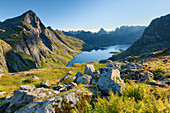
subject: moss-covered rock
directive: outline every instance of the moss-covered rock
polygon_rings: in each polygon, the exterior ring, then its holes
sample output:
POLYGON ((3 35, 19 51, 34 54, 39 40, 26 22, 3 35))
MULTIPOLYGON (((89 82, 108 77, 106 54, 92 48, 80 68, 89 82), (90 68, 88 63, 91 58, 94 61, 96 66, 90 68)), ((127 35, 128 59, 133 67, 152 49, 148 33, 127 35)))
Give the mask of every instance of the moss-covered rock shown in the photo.
POLYGON ((45 101, 39 102, 38 101, 36 102, 31 103, 24 107, 16 111, 16 113, 20 113, 31 112, 29 113, 35 112, 44 113, 51 112, 55 113, 62 112, 70 112, 74 110, 75 111, 79 110, 83 110, 85 105, 84 106, 85 101, 90 102, 91 102, 93 94, 91 91, 86 88, 82 87, 80 87, 78 88, 72 89, 68 91, 61 93, 58 95, 54 97, 50 98, 45 101))

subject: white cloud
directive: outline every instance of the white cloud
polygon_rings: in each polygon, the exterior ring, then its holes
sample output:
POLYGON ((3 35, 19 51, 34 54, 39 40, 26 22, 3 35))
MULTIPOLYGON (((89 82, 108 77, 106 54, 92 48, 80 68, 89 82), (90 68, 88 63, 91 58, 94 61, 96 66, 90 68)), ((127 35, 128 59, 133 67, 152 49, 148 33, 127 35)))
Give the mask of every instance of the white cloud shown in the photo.
MULTIPOLYGON (((98 32, 100 29, 101 28, 95 29, 87 29, 81 28, 77 28, 75 29, 61 29, 59 30, 68 31, 77 31, 81 30, 94 32, 98 32)), ((107 31, 113 31, 115 29, 107 29, 103 28, 107 31)))

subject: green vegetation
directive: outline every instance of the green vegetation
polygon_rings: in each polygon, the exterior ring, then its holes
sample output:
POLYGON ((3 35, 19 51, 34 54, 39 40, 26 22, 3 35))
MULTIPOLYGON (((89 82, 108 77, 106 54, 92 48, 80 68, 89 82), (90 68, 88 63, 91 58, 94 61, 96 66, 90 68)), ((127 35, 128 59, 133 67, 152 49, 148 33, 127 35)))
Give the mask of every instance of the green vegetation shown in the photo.
POLYGON ((141 84, 136 84, 132 82, 131 84, 127 84, 126 88, 123 91, 122 96, 118 96, 117 94, 114 95, 110 90, 110 96, 101 98, 100 97, 96 98, 97 102, 93 102, 93 106, 86 102, 86 109, 83 111, 86 113, 91 113, 89 112, 98 113, 121 113, 128 112, 128 113, 132 112, 136 113, 137 112, 145 112, 154 113, 163 112, 168 113, 170 110, 170 90, 168 89, 157 88, 153 88, 150 86, 145 85, 141 84))
MULTIPOLYGON (((41 81, 45 81, 49 80, 51 84, 58 84, 60 79, 64 77, 68 73, 66 72, 71 71, 74 73, 71 75, 76 75, 76 74, 78 71, 82 73, 84 73, 85 65, 88 63, 84 63, 82 64, 76 64, 71 67, 59 66, 58 67, 48 68, 41 71, 35 71, 31 70, 27 72, 14 73, 16 74, 14 75, 8 73, 5 75, 1 77, 0 76, 0 81, 4 81, 2 82, 0 82, 0 91, 5 91, 9 94, 12 95, 14 90, 16 90, 18 89, 20 85, 27 85, 25 84, 35 85, 35 86, 39 85, 41 81), (33 75, 37 76, 40 80, 29 80, 33 75)), ((100 64, 96 62, 91 63, 94 65, 95 69, 97 69, 101 67, 106 67, 106 65, 104 64, 100 64)))

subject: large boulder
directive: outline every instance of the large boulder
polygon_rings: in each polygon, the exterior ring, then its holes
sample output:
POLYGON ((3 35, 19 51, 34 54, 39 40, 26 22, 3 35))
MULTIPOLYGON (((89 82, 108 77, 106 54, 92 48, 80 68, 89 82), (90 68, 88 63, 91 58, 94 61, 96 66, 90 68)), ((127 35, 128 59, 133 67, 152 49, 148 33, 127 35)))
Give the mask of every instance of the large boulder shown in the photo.
POLYGON ((71 75, 67 75, 65 76, 61 79, 60 80, 59 82, 64 84, 68 84, 72 82, 76 79, 76 76, 71 75))
POLYGON ((21 85, 20 88, 20 90, 27 90, 31 91, 35 89, 36 87, 32 85, 21 85))
POLYGON ((55 93, 57 92, 51 89, 39 88, 35 88, 31 86, 25 85, 23 86, 22 87, 21 85, 20 90, 18 90, 14 91, 14 94, 10 101, 10 103, 6 111, 7 112, 13 112, 22 107, 32 102, 41 98, 50 98, 48 97, 53 96, 59 93, 55 93))
POLYGON ((83 76, 83 74, 79 72, 77 72, 75 76, 76 76, 76 79, 82 76, 83 76))
POLYGON ((58 113, 67 112, 71 112, 71 110, 79 111, 78 110, 78 108, 83 109, 85 99, 87 102, 91 102, 93 94, 91 91, 86 88, 82 87, 80 87, 78 88, 69 90, 69 91, 64 92, 61 94, 55 97, 50 98, 45 101, 34 102, 27 105, 15 112, 16 113, 58 113))
POLYGON ((87 85, 90 84, 92 77, 88 75, 84 75, 76 79, 76 82, 79 84, 83 84, 87 85))
POLYGON ((99 89, 100 91, 101 89, 102 94, 105 95, 109 95, 109 91, 111 90, 115 93, 118 93, 120 96, 121 92, 120 94, 121 88, 124 86, 122 85, 117 83, 113 80, 112 80, 107 77, 103 76, 101 77, 100 77, 97 83, 98 84, 96 84, 99 89))
POLYGON ((84 71, 84 74, 91 75, 94 71, 95 73, 94 65, 92 64, 87 64, 84 71))
POLYGON ((121 86, 125 86, 125 84, 123 80, 121 79, 120 75, 120 71, 117 69, 112 69, 107 72, 100 75, 102 77, 103 76, 108 78, 112 80, 114 80, 114 82, 115 82, 121 85, 121 86))

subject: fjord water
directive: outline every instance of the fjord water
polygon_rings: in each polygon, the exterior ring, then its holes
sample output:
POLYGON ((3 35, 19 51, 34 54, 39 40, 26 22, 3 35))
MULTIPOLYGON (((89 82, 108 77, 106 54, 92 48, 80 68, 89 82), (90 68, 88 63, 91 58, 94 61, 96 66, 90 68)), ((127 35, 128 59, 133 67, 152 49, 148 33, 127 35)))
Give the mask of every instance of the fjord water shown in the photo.
POLYGON ((84 51, 81 53, 75 56, 67 65, 67 66, 71 66, 76 63, 92 62, 94 61, 98 62, 103 59, 106 59, 112 56, 113 54, 113 52, 119 52, 123 50, 125 50, 131 45, 113 45, 115 46, 104 47, 100 49, 96 50, 94 49, 90 51, 84 51))

